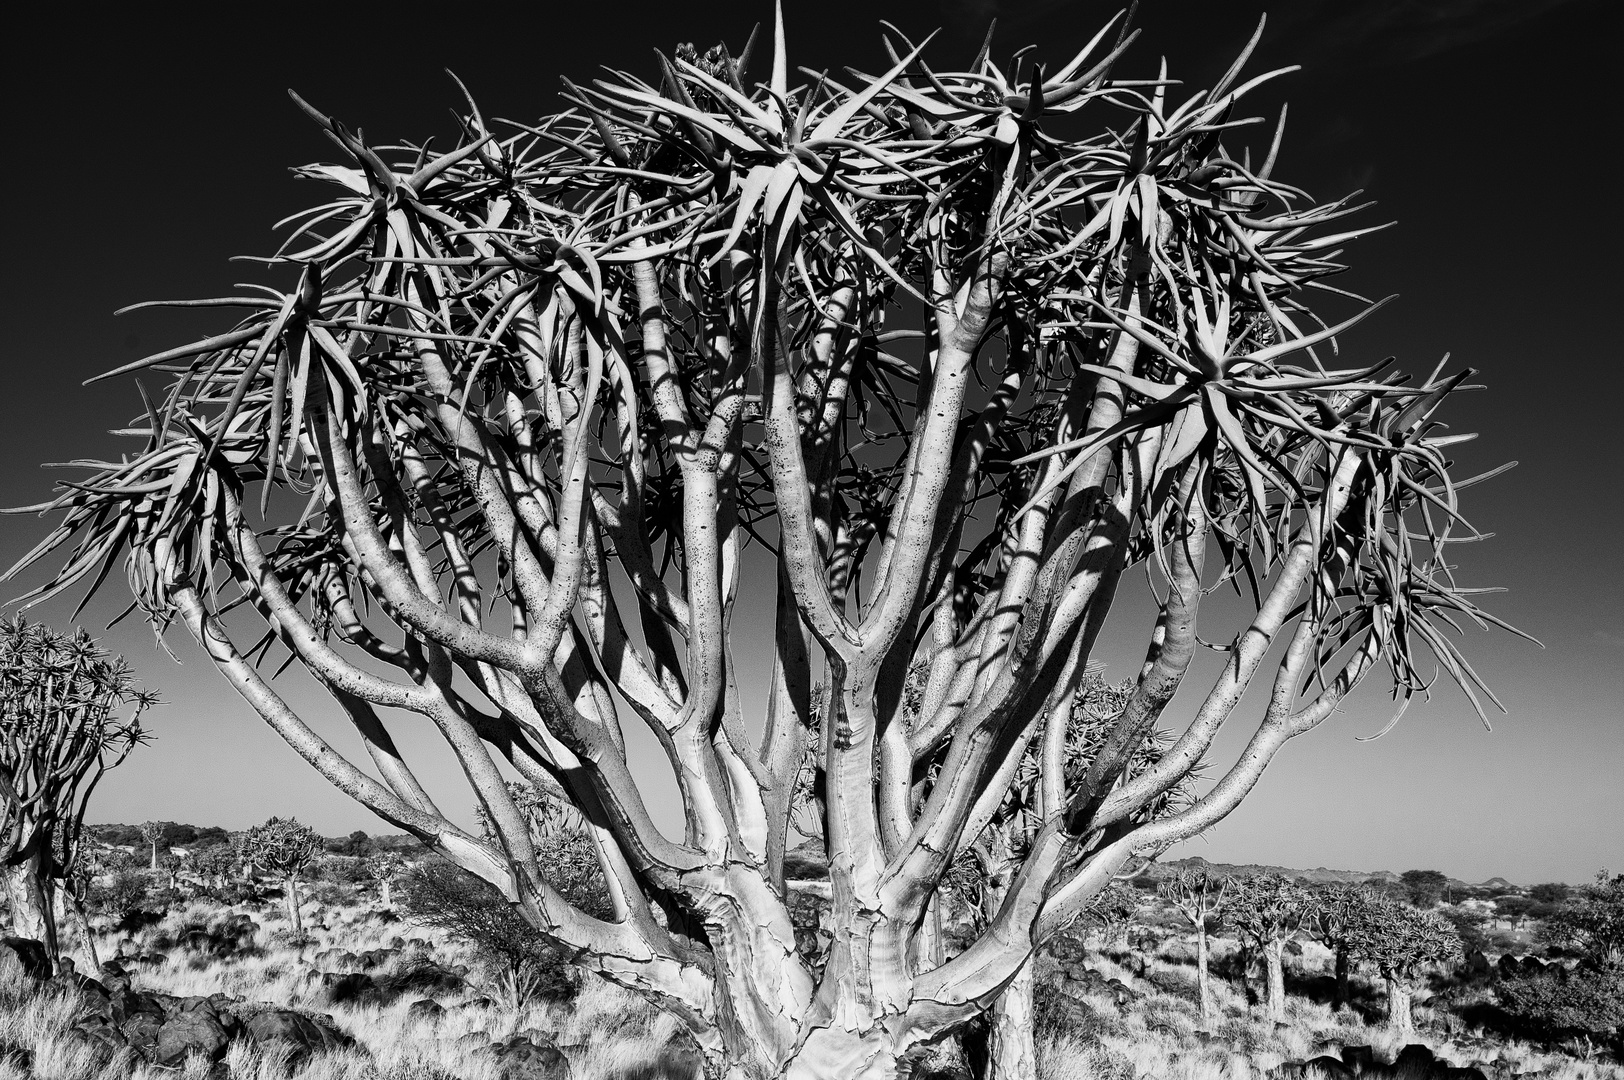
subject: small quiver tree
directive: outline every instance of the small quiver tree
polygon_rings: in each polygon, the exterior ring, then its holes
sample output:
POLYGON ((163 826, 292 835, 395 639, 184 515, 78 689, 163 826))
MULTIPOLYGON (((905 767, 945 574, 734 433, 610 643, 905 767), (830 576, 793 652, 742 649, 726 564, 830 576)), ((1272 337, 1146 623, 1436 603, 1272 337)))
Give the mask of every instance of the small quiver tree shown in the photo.
POLYGON ((150 855, 149 870, 156 871, 160 869, 160 859, 159 846, 165 834, 165 822, 146 821, 140 824, 137 828, 144 841, 149 845, 150 855))
POLYGON ((1377 901, 1376 894, 1366 884, 1334 883, 1312 891, 1312 912, 1306 925, 1309 934, 1331 951, 1334 957, 1334 977, 1333 1008, 1338 1009, 1348 1004, 1350 997, 1350 973, 1355 937, 1366 909, 1377 901))
POLYGON ((19 618, 0 622, 0 860, 16 935, 42 941, 54 962, 59 957, 52 890, 74 871, 88 802, 106 771, 120 764, 146 736, 139 722, 156 697, 137 687, 124 660, 109 655, 81 630, 69 636, 19 618))
POLYGON ((303 924, 300 910, 299 885, 306 871, 321 850, 321 839, 313 830, 294 819, 273 818, 244 832, 237 841, 239 858, 247 865, 271 875, 283 884, 287 908, 293 934, 297 937, 303 936, 303 924))
POLYGON ((1470 687, 1450 626, 1479 615, 1445 551, 1462 527, 1436 412, 1470 373, 1403 376, 1378 359, 1336 368, 1372 305, 1312 286, 1341 271, 1349 201, 1317 202, 1274 176, 1282 130, 1243 152, 1245 94, 1281 71, 1240 79, 1260 32, 1212 86, 1186 97, 1150 65, 1119 73, 1134 36, 1120 15, 1073 56, 950 57, 891 33, 888 71, 795 77, 781 19, 755 67, 721 49, 661 59, 649 82, 616 70, 534 123, 490 122, 470 100, 456 148, 378 147, 305 103, 344 158, 300 173, 330 187, 271 263, 281 289, 223 299, 241 318, 221 333, 125 365, 174 371, 127 459, 77 479, 42 509, 64 519, 24 564, 71 547, 46 596, 128 557, 126 580, 154 621, 180 620, 254 709, 335 786, 501 892, 577 961, 673 1011, 717 1071, 740 1077, 896 1077, 918 1049, 981 1015, 1044 942, 1132 863, 1209 828, 1238 806, 1284 743, 1319 726, 1371 671, 1391 672, 1400 699, 1432 686, 1427 654, 1470 687), (1141 567, 1157 586, 1155 611, 1134 634, 1147 659, 1102 751, 1078 774, 1046 754, 1040 826, 992 924, 953 957, 923 947, 943 878, 1012 783, 1035 720, 1069 697, 1088 666, 1118 590, 1141 567), (599 920, 548 884, 504 766, 534 785, 560 783, 600 849, 618 917, 599 920), (798 779, 811 757, 830 878, 832 936, 817 959, 798 956, 783 869, 798 779), (256 614, 352 721, 370 760, 352 762, 305 723, 230 611, 256 614), (457 826, 429 798, 389 726, 419 722, 443 736, 496 828, 490 841, 457 826), (1185 679, 1201 637, 1231 644, 1160 763, 1133 779, 1123 773, 1185 679), (679 839, 657 827, 628 759, 623 723, 646 725, 663 749, 686 819, 679 839), (1228 742, 1245 745, 1186 808, 1146 818, 1146 810, 1228 742), (771 623, 763 693, 750 693, 731 633, 771 623), (1227 579, 1245 586, 1231 625, 1196 625, 1204 590, 1227 579), (929 670, 917 713, 900 708, 905 676, 922 660, 929 670))
POLYGON ((392 907, 392 886, 395 879, 405 868, 405 863, 400 857, 392 852, 374 852, 366 857, 365 866, 366 871, 376 884, 380 906, 386 909, 392 907))
POLYGON ((1197 977, 1201 1019, 1203 1024, 1210 1024, 1213 1014, 1209 967, 1209 931, 1214 928, 1230 879, 1224 876, 1214 875, 1207 866, 1194 868, 1181 868, 1158 885, 1158 895, 1194 927, 1197 943, 1197 977))
POLYGON ((1418 977, 1427 965, 1458 961, 1462 956, 1461 940, 1453 925, 1437 912, 1417 910, 1406 902, 1386 897, 1380 897, 1361 907, 1354 920, 1351 934, 1353 955, 1375 967, 1383 981, 1386 993, 1388 1024, 1393 1033, 1403 1039, 1414 1035, 1411 1001, 1418 977))
POLYGON ((1223 919, 1241 935, 1249 951, 1261 954, 1265 964, 1266 1009, 1269 1019, 1277 1023, 1285 1021, 1284 953, 1286 945, 1298 936, 1312 913, 1312 900, 1308 891, 1298 884, 1279 875, 1258 875, 1231 879, 1227 884, 1221 910, 1223 919))

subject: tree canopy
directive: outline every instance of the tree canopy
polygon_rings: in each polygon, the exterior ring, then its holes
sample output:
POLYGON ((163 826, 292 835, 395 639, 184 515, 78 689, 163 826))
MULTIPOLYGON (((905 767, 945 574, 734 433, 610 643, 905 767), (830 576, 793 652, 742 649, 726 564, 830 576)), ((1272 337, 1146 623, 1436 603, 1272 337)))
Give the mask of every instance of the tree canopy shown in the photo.
POLYGON ((1275 176, 1285 117, 1253 147, 1242 98, 1282 70, 1241 77, 1259 33, 1212 87, 1197 91, 1121 66, 1137 34, 1120 14, 1071 57, 927 59, 928 45, 887 29, 888 71, 793 74, 782 19, 760 49, 662 54, 648 80, 614 69, 534 121, 497 120, 467 101, 458 146, 377 145, 299 98, 340 156, 298 171, 326 191, 271 259, 266 283, 200 304, 237 312, 234 326, 108 372, 163 371, 173 378, 129 432, 141 445, 40 506, 61 523, 27 562, 67 552, 36 598, 57 594, 123 560, 136 605, 161 626, 178 617, 259 714, 334 785, 507 895, 534 926, 604 974, 676 1011, 713 1061, 747 1075, 893 1075, 909 1051, 984 1010, 1043 940, 1084 910, 1126 864, 1209 827, 1238 805, 1285 742, 1318 726, 1371 671, 1386 669, 1400 706, 1433 688, 1433 661, 1477 703, 1482 686, 1452 637, 1461 620, 1493 624, 1455 579, 1447 545, 1472 536, 1457 496, 1438 411, 1472 373, 1399 374, 1390 359, 1344 359, 1348 333, 1381 306, 1334 287, 1354 197, 1321 202, 1275 176), (919 942, 938 888, 1028 774, 1035 825, 995 916, 963 952, 941 959, 919 942), (1130 569, 1144 570, 1158 592, 1131 693, 1080 756, 1069 751, 1069 703, 1130 569), (549 879, 512 774, 578 811, 611 893, 610 919, 574 906, 549 879), (822 828, 837 928, 824 965, 797 956, 782 880, 791 818, 809 802, 822 828), (492 828, 488 838, 461 829, 435 807, 389 728, 432 724, 455 754, 492 828), (365 768, 318 737, 259 661, 280 648, 317 678, 366 747, 365 768), (627 760, 623 720, 646 725, 661 745, 683 801, 680 836, 657 823, 627 760), (1203 762, 1267 662, 1273 683, 1242 751, 1176 807, 1167 802, 1203 762), (1144 753, 1203 641, 1227 642, 1226 664, 1151 760, 1144 753), (733 641, 743 627, 772 625, 763 715, 747 716, 733 641), (1244 597, 1235 625, 1196 627, 1202 596, 1226 584, 1244 597))

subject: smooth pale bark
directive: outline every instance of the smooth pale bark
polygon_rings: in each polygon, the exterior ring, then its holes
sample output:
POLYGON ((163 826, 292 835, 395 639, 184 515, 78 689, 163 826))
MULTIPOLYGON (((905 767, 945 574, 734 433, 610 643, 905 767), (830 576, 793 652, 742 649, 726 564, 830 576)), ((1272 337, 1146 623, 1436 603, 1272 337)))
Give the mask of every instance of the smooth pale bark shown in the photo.
POLYGON ((66 897, 66 906, 72 913, 76 922, 84 954, 90 965, 88 971, 95 974, 100 968, 100 962, 93 931, 90 925, 87 911, 82 901, 77 897, 63 890, 66 897))
POLYGON ((1031 1080, 1037 1076, 1035 1037, 1034 963, 1030 959, 991 1006, 989 1018, 988 1080, 1031 1080))
POLYGON ((1277 940, 1267 944, 1264 949, 1267 989, 1267 1012, 1270 1019, 1277 1023, 1285 1021, 1286 1003, 1283 975, 1283 965, 1284 943, 1277 940))
POLYGON ((302 916, 301 918, 297 878, 288 878, 285 883, 285 899, 293 934, 297 937, 303 935, 302 916))
POLYGON ((1384 973, 1384 979, 1387 999, 1388 1023, 1391 1032, 1407 1039, 1414 1036, 1415 1031, 1411 1006, 1411 989, 1403 980, 1390 973, 1384 973))
POLYGON ((1209 967, 1210 958, 1208 937, 1205 926, 1197 924, 1197 971, 1200 1014, 1203 1025, 1209 1024, 1213 1016, 1213 1006, 1209 967))

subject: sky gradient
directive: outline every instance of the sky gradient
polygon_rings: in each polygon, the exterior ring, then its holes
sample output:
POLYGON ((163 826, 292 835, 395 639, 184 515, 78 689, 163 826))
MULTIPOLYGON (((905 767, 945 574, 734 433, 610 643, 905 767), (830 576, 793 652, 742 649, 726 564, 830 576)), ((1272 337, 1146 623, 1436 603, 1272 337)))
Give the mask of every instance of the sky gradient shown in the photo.
MULTIPOLYGON (((1461 879, 1578 880, 1624 864, 1624 573, 1620 569, 1620 350, 1617 336, 1619 209, 1605 105, 1620 27, 1619 6, 1598 1, 1307 2, 1280 5, 1250 70, 1304 64, 1251 104, 1259 112, 1292 103, 1278 176, 1326 198, 1360 187, 1379 203, 1363 220, 1397 225, 1351 246, 1348 288, 1402 298, 1356 332, 1361 355, 1396 353, 1405 369, 1429 369, 1446 350, 1490 387, 1457 402, 1450 421, 1483 437, 1460 449, 1460 476, 1516 458, 1519 468, 1464 495, 1468 517, 1494 539, 1459 549, 1463 582, 1508 587, 1486 605, 1547 645, 1473 632, 1466 649, 1508 706, 1489 733, 1448 688, 1372 743, 1391 707, 1380 690, 1365 690, 1320 729, 1289 744, 1244 805, 1208 835, 1174 851, 1212 859, 1371 870, 1434 867, 1461 879)), ((526 119, 557 107, 558 75, 586 81, 600 62, 648 75, 654 47, 743 41, 768 4, 640 5, 580 5, 565 19, 541 5, 470 7, 467 25, 434 26, 425 7, 323 5, 244 24, 176 11, 80 20, 70 7, 35 13, 36 31, 14 45, 8 99, 13 162, 3 180, 9 222, 0 357, 11 386, 0 402, 0 505, 41 502, 54 479, 36 464, 121 451, 108 432, 140 410, 129 379, 82 388, 83 378, 221 326, 205 315, 111 312, 137 300, 217 295, 263 272, 227 259, 274 248, 270 225, 317 195, 287 168, 332 157, 332 147, 285 96, 288 86, 375 141, 452 135, 448 112, 461 103, 443 68, 456 69, 489 115, 526 119)), ((292 813, 329 834, 383 826, 309 770, 224 684, 178 626, 168 635, 178 666, 136 621, 105 636, 169 702, 151 720, 157 739, 105 782, 91 820, 166 819, 237 827, 292 813)), ((1116 7, 1097 3, 899 2, 786 4, 792 64, 880 69, 879 18, 916 35, 944 27, 929 56, 963 63, 998 16, 997 54, 1036 40, 1051 63, 1069 56, 1116 7)), ((1164 53, 1172 76, 1198 88, 1223 71, 1254 27, 1259 6, 1150 0, 1124 72, 1149 77, 1164 53)), ((8 564, 45 535, 41 520, 0 518, 0 555, 8 564)), ((121 606, 117 577, 79 620, 95 634, 121 606)), ((1101 657, 1121 672, 1138 663, 1142 639, 1110 640, 1101 657)), ((293 692, 321 730, 338 732, 324 695, 293 692)), ((73 605, 59 601, 35 614, 64 627, 73 605)))

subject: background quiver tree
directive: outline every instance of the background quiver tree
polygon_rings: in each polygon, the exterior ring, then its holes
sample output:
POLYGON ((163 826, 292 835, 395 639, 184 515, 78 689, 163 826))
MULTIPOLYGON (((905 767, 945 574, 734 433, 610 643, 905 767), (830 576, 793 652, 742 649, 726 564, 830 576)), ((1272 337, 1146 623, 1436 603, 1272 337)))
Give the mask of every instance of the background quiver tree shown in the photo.
POLYGON ((1409 1037, 1415 1032, 1411 1001, 1417 980, 1427 965, 1450 963, 1462 958, 1461 940, 1453 925, 1436 912, 1418 910, 1405 902, 1387 897, 1377 897, 1360 908, 1354 921, 1351 935, 1353 955, 1375 967, 1383 981, 1386 992, 1388 1022, 1391 1030, 1400 1037, 1409 1037))
POLYGON ((230 894, 228 888, 231 876, 238 865, 237 854, 230 844, 215 844, 194 853, 188 861, 190 869, 197 879, 198 883, 205 891, 219 899, 226 900, 230 894))
POLYGON ((1341 1008, 1350 1002, 1350 978, 1355 942, 1366 909, 1377 901, 1376 893, 1366 885, 1358 883, 1331 883, 1313 890, 1311 914, 1306 926, 1310 935, 1332 952, 1334 959, 1334 974, 1333 1009, 1341 1008))
POLYGON ((166 822, 147 821, 140 824, 137 828, 144 842, 149 845, 150 853, 149 869, 153 871, 160 869, 160 857, 159 846, 165 835, 166 822))
POLYGON ((1313 912, 1313 897, 1303 886, 1281 875, 1265 875, 1231 878, 1226 885, 1221 911, 1223 920, 1240 934, 1249 950, 1261 955, 1265 965, 1266 1009, 1269 1018, 1278 1024, 1286 1019, 1286 996, 1284 984, 1284 954, 1286 945, 1300 934, 1313 912))
POLYGON ((295 937, 303 937, 303 924, 300 908, 299 885, 307 870, 321 850, 322 840, 311 828, 291 818, 284 819, 273 816, 264 823, 247 830, 236 839, 237 856, 244 864, 272 876, 283 885, 292 932, 295 937))
POLYGON ((0 621, 0 859, 12 915, 13 933, 43 942, 54 963, 59 959, 52 890, 74 872, 87 805, 101 779, 146 738, 140 720, 157 698, 137 686, 124 660, 106 653, 82 629, 67 635, 19 617, 0 621))
POLYGON ((178 617, 245 700, 332 784, 504 895, 573 957, 678 1015, 714 1069, 740 1077, 896 1077, 913 1051, 978 1017, 1048 939, 1129 865, 1214 825, 1244 799, 1284 743, 1317 727, 1372 670, 1390 674, 1400 703, 1433 686, 1430 660, 1475 696, 1451 628, 1492 622, 1456 582, 1446 548, 1464 529, 1438 411, 1471 373, 1401 375, 1375 356, 1352 362, 1348 332, 1378 306, 1316 285, 1340 271, 1352 201, 1318 202, 1274 176, 1282 131, 1244 151, 1246 94, 1281 71, 1240 78, 1262 29, 1214 85, 1189 96, 1150 64, 1119 72, 1136 35, 1118 15, 1075 55, 951 58, 888 30, 889 69, 795 82, 781 20, 756 67, 726 51, 661 60, 650 81, 613 70, 535 122, 490 122, 470 100, 455 148, 377 147, 301 100, 343 157, 300 173, 331 187, 270 262, 280 288, 217 301, 240 314, 223 332, 124 365, 175 374, 133 431, 143 444, 36 508, 62 520, 24 566, 57 552, 64 563, 30 598, 53 595, 123 559, 138 605, 161 625, 178 617), (1103 749, 1079 775, 1046 753, 1038 833, 992 925, 940 964, 922 944, 943 879, 1013 781, 1028 738, 1059 751, 1065 739, 1033 729, 1083 678, 1121 582, 1155 582, 1157 611, 1135 633, 1147 659, 1103 749), (588 824, 614 902, 613 920, 582 912, 547 882, 505 767, 535 787, 557 782, 588 824), (782 871, 798 779, 811 755, 830 877, 832 937, 817 961, 797 956, 782 871), (493 844, 440 813, 389 730, 416 722, 441 733, 494 825, 493 844), (353 724, 368 758, 351 762, 303 720, 262 658, 288 649, 353 724), (1123 773, 1185 679, 1200 639, 1232 643, 1158 764, 1133 779, 1123 773), (623 722, 648 726, 676 779, 685 822, 680 840, 658 828, 628 762, 623 722), (770 595, 773 651, 762 695, 745 694, 728 636, 770 595), (1245 745, 1183 809, 1145 818, 1156 804, 1244 723, 1245 745), (1233 625, 1196 625, 1204 590, 1233 581, 1243 593, 1233 625), (901 689, 917 662, 929 667, 917 713, 904 714, 901 689))
POLYGON ((379 904, 384 908, 392 907, 392 886, 394 881, 404 870, 406 864, 400 856, 392 852, 374 852, 365 857, 365 868, 368 875, 374 881, 378 891, 379 904))
POLYGON ((1209 932, 1219 924, 1223 899, 1230 882, 1227 876, 1213 874, 1207 866, 1192 868, 1181 868, 1158 884, 1158 895, 1193 926, 1197 940, 1197 973, 1200 1016, 1203 1024, 1210 1024, 1213 1014, 1209 967, 1209 932))

